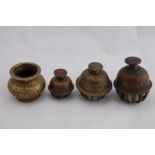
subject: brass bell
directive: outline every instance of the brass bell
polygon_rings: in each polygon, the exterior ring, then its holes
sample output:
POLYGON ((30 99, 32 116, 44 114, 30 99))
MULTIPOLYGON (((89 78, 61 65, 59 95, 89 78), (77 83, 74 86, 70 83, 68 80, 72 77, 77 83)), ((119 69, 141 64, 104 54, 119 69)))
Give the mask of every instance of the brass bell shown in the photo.
POLYGON ((143 101, 147 96, 152 86, 152 83, 150 79, 149 80, 149 75, 147 71, 145 69, 138 65, 139 64, 141 63, 141 59, 137 57, 129 57, 125 59, 125 61, 128 65, 120 69, 118 73, 115 82, 114 80, 114 85, 118 94, 122 100, 131 103, 143 101))
POLYGON ((102 98, 108 93, 109 93, 112 88, 112 84, 107 74, 103 69, 103 67, 101 63, 95 62, 93 62, 89 64, 88 69, 86 69, 76 81, 76 84, 77 88, 81 94, 83 96, 90 100, 96 101, 102 98))
POLYGON ((55 76, 52 78, 48 87, 49 90, 54 97, 61 98, 69 96, 72 92, 74 88, 74 86, 70 77, 67 76, 67 71, 64 69, 56 69, 54 72, 55 76))

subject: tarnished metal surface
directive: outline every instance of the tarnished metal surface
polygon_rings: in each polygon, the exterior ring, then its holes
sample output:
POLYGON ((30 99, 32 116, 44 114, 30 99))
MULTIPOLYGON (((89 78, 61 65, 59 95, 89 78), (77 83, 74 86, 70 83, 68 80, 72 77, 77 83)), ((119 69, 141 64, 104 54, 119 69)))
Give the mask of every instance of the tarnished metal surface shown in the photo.
POLYGON ((65 97, 70 95, 74 88, 74 86, 71 80, 67 75, 67 71, 64 69, 58 69, 54 71, 55 76, 52 78, 48 87, 49 90, 54 97, 61 98, 65 97))
POLYGON ((45 81, 43 77, 40 73, 41 73, 41 69, 40 68, 37 64, 31 63, 21 63, 14 66, 10 69, 10 73, 11 77, 8 83, 8 86, 9 90, 11 93, 13 95, 19 100, 23 102, 28 102, 32 101, 36 99, 40 96, 42 92, 45 87, 45 81))
POLYGON ((127 102, 139 102, 144 100, 148 94, 152 86, 152 82, 150 81, 148 72, 143 68, 138 65, 139 64, 141 63, 141 59, 137 57, 129 57, 125 59, 125 61, 128 65, 120 69, 120 70, 117 75, 115 82, 114 80, 114 85, 118 94, 120 97, 122 99, 127 102))
POLYGON ((94 101, 98 100, 102 98, 109 92, 110 92, 111 88, 112 88, 112 84, 107 74, 103 69, 103 65, 97 62, 94 62, 89 64, 88 69, 85 70, 77 80, 76 83, 77 88, 81 94, 83 96, 90 100, 94 100, 94 101))

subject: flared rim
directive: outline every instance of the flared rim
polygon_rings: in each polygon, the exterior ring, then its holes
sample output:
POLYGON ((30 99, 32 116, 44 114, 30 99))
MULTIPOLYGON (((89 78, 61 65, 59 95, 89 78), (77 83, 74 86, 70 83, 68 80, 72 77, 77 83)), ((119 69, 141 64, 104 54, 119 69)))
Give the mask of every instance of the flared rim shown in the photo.
POLYGON ((41 70, 40 66, 34 63, 30 62, 22 62, 24 63, 19 63, 13 66, 10 70, 10 74, 13 79, 20 81, 28 81, 32 80, 36 78, 40 75, 41 71, 41 70), (17 74, 17 73, 19 69, 20 67, 20 71, 22 71, 26 68, 29 68, 30 70, 32 69, 33 71, 34 72, 30 74, 32 75, 25 76, 21 76, 17 74))

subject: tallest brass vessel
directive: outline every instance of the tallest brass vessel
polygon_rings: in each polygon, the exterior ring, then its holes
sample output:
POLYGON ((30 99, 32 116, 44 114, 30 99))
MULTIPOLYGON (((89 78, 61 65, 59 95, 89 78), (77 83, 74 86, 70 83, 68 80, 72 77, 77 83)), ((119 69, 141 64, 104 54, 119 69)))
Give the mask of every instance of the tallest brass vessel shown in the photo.
POLYGON ((138 65, 141 63, 141 59, 137 57, 133 57, 133 56, 131 57, 127 57, 125 60, 125 61, 128 65, 120 69, 114 82, 114 85, 118 94, 121 99, 129 103, 138 103, 144 100, 147 96, 152 86, 152 82, 151 81, 148 73, 147 70, 140 66, 138 65))

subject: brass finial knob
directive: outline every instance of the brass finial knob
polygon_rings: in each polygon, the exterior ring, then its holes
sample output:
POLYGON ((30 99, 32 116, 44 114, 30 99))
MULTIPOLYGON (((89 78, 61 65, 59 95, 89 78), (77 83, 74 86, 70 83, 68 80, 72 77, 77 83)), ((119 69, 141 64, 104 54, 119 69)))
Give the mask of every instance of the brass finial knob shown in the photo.
POLYGON ((137 57, 127 57, 125 60, 125 61, 129 66, 133 68, 137 66, 141 63, 141 59, 137 57))
POLYGON ((89 73, 96 75, 101 73, 102 69, 103 69, 103 65, 100 63, 97 62, 93 62, 88 65, 89 73))
POLYGON ((59 79, 64 79, 67 75, 67 71, 64 69, 57 69, 54 71, 54 75, 59 79))

